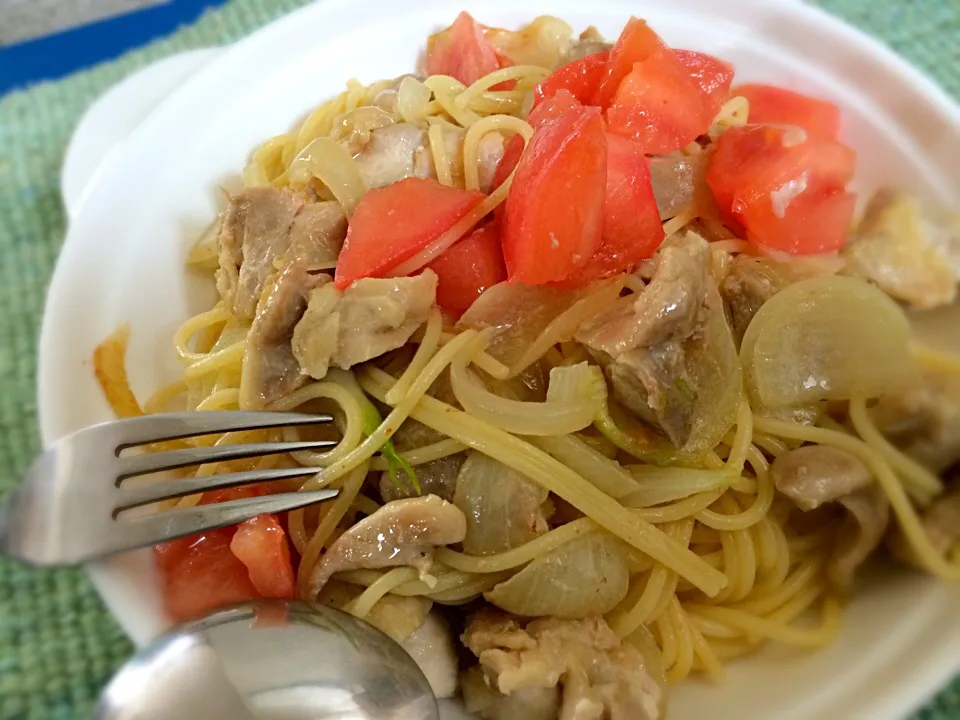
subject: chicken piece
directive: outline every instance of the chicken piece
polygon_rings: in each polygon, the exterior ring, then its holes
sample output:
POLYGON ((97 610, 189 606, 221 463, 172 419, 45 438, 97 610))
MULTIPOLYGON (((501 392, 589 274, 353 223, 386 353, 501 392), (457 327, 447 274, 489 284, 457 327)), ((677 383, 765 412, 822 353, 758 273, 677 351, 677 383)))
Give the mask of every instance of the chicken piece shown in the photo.
POLYGON ((591 55, 611 50, 613 45, 606 42, 596 27, 590 26, 580 34, 578 39, 570 42, 560 61, 561 66, 575 61, 591 55))
POLYGON ((651 281, 639 295, 622 298, 612 310, 583 324, 576 333, 577 340, 601 356, 615 399, 648 422, 660 427, 677 447, 682 447, 691 436, 694 421, 693 414, 699 390, 688 365, 693 344, 702 342, 701 333, 709 311, 708 295, 712 297, 715 311, 721 312, 716 291, 710 289, 709 250, 707 242, 693 233, 665 244, 657 254, 651 281))
POLYGON ((270 187, 248 188, 230 198, 229 204, 222 216, 219 233, 219 267, 216 274, 217 286, 222 298, 238 317, 252 319, 269 276, 291 262, 302 262, 308 270, 329 268, 335 264, 346 230, 346 220, 337 203, 308 203, 306 195, 289 190, 270 187))
MULTIPOLYGON (((433 603, 427 598, 420 596, 407 597, 389 594, 379 600, 364 619, 396 642, 402 643, 422 627, 427 618, 433 603)), ((365 588, 358 586, 333 580, 326 584, 317 599, 320 604, 349 612, 351 608, 350 603, 358 597, 365 588)))
POLYGON ((222 217, 219 236, 219 268, 216 274, 217 287, 222 297, 238 316, 252 319, 267 278, 274 269, 273 260, 289 246, 289 231, 297 214, 304 205, 305 198, 300 194, 271 187, 247 189, 232 197, 222 217))
POLYGON ((871 411, 871 416, 880 431, 905 452, 934 473, 941 473, 960 461, 960 377, 946 373, 924 372, 922 383, 903 392, 883 396, 871 411))
POLYGON ((309 275, 303 265, 295 263, 287 266, 279 275, 271 288, 261 299, 248 335, 244 353, 239 394, 239 406, 242 410, 263 408, 300 387, 308 378, 292 352, 291 344, 294 328, 306 310, 308 294, 315 288, 330 281, 329 275, 309 275))
POLYGON ((347 221, 339 202, 313 202, 304 206, 294 219, 290 229, 289 246, 284 255, 275 259, 273 264, 282 266, 291 262, 303 265, 308 271, 323 270, 331 270, 335 267, 347 229, 347 221))
POLYGON ((721 294, 729 309, 734 333, 738 341, 742 339, 750 322, 763 304, 790 283, 780 265, 762 258, 756 258, 745 255, 739 255, 732 260, 727 274, 720 287, 721 294))
POLYGON ((902 191, 886 189, 876 193, 870 201, 863 219, 844 251, 850 273, 872 281, 891 296, 921 309, 927 309, 951 303, 957 296, 957 285, 960 280, 960 213, 954 212, 930 202, 925 202, 902 191))
MULTIPOLYGON (((462 641, 478 657, 480 670, 488 687, 506 697, 539 689, 562 688, 558 719, 563 720, 654 720, 663 717, 665 690, 662 673, 637 645, 627 640, 621 641, 602 618, 596 617, 581 620, 537 619, 524 626, 516 619, 495 611, 483 610, 469 617, 462 641)), ((537 700, 546 703, 549 699, 541 696, 537 700)))
POLYGON ((436 496, 429 496, 388 502, 373 514, 360 521, 334 541, 314 570, 310 579, 311 597, 315 597, 334 573, 356 569, 372 569, 408 565, 416 567, 425 578, 432 562, 433 550, 437 547, 463 542, 466 532, 466 520, 462 512, 453 505, 436 496))
POLYGON ((414 469, 420 488, 419 493, 405 474, 399 474, 396 484, 387 472, 382 472, 379 482, 379 489, 382 500, 386 502, 422 495, 435 495, 449 502, 454 500, 457 476, 466 457, 465 453, 458 453, 453 455, 417 465, 414 469))
POLYGON ((607 373, 618 401, 648 423, 658 426, 677 444, 682 444, 684 439, 690 435, 693 419, 693 405, 691 396, 695 385, 686 368, 685 355, 683 345, 676 341, 669 341, 649 348, 641 348, 625 354, 607 368, 607 373))
POLYGON ((311 377, 322 380, 331 364, 345 369, 402 346, 426 319, 435 302, 437 277, 430 269, 417 276, 387 279, 367 278, 359 280, 342 292, 330 284, 310 292, 306 311, 294 330, 292 340, 292 353, 301 366, 311 377))
POLYGON ((401 645, 414 660, 426 677, 436 698, 450 698, 456 694, 458 682, 458 663, 449 626, 444 618, 436 612, 430 612, 420 627, 404 640, 401 645))
POLYGON ((685 339, 695 333, 702 319, 709 275, 709 244, 692 232, 677 240, 664 244, 656 255, 654 275, 649 285, 637 295, 624 298, 612 310, 586 322, 577 330, 576 340, 588 347, 615 357, 641 347, 650 347, 672 339, 685 339))
POLYGON ((813 445, 799 448, 783 454, 773 462, 770 472, 778 491, 790 499, 803 511, 809 511, 869 486, 874 482, 870 471, 859 458, 844 450, 827 445, 813 445))
POLYGON ((396 123, 373 131, 367 144, 354 159, 369 188, 380 188, 410 177, 426 178, 430 175, 431 164, 429 151, 426 146, 426 131, 410 123, 396 123))
POLYGON ((556 720, 560 711, 560 691, 558 687, 541 688, 537 687, 518 690, 509 695, 503 695, 488 685, 481 666, 474 666, 463 675, 461 682, 465 708, 471 715, 487 720, 514 720, 519 717, 525 720, 556 720))
MULTIPOLYGON (((960 473, 948 486, 948 490, 931 504, 922 514, 921 524, 930 542, 937 553, 946 556, 955 548, 960 540, 960 473)), ((901 530, 898 526, 890 536, 889 546, 893 555, 901 561, 919 568, 925 569, 901 530)))
POLYGON ((769 471, 778 491, 792 500, 797 507, 804 511, 814 510, 828 503, 836 502, 847 511, 847 517, 834 544, 826 569, 828 578, 838 588, 845 591, 851 588, 856 570, 879 545, 886 531, 890 518, 889 503, 882 489, 875 484, 872 474, 859 458, 844 450, 827 445, 812 445, 789 451, 776 458, 769 471))

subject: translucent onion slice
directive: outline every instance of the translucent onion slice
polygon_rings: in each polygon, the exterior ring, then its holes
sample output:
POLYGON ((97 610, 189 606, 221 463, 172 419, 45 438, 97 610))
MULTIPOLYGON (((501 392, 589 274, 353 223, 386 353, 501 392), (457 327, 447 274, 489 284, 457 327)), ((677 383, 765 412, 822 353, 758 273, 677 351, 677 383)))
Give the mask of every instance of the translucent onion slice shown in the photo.
POLYGON ((728 488, 739 479, 739 473, 733 470, 711 470, 684 468, 670 468, 647 465, 633 465, 627 467, 635 486, 634 491, 620 498, 625 506, 638 508, 649 507, 682 499, 702 492, 728 488))
POLYGON ((749 391, 759 405, 771 408, 806 405, 823 400, 845 400, 857 396, 874 397, 908 386, 916 377, 916 368, 910 348, 910 328, 906 315, 894 301, 876 287, 860 279, 842 276, 824 276, 801 281, 782 290, 761 307, 746 330, 740 352, 749 391))
POLYGON ((605 533, 595 533, 576 539, 533 561, 510 579, 497 585, 484 595, 488 601, 506 611, 523 616, 550 616, 565 619, 580 619, 590 616, 602 615, 614 609, 626 595, 629 583, 629 568, 626 550, 620 541, 605 533))
POLYGON ((466 365, 465 360, 461 359, 451 364, 450 376, 452 388, 457 400, 468 413, 497 427, 512 433, 537 436, 563 435, 578 431, 590 425, 605 401, 605 392, 600 396, 596 389, 595 374, 586 363, 568 368, 555 368, 551 373, 551 387, 554 383, 554 373, 563 369, 562 378, 563 390, 555 391, 553 400, 549 388, 546 402, 525 402, 502 397, 489 391, 466 365))
POLYGON ((486 555, 503 552, 527 543, 548 530, 541 506, 547 498, 548 492, 504 464, 480 452, 471 451, 458 474, 453 502, 467 517, 467 530, 463 545, 464 552, 470 555, 486 555))

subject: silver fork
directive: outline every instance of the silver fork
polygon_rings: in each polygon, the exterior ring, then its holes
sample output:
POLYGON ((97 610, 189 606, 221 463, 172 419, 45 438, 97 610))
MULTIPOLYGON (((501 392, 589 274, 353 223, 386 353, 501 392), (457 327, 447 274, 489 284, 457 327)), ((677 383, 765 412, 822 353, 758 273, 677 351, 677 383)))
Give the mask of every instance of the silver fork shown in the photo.
POLYGON ((287 468, 216 474, 204 477, 167 480, 133 486, 126 482, 130 478, 205 463, 304 450, 317 450, 337 445, 332 441, 272 442, 208 446, 133 455, 124 451, 143 445, 201 435, 247 430, 323 424, 333 421, 329 415, 236 411, 206 411, 149 415, 92 426, 64 438, 43 453, 28 470, 23 482, 8 495, 0 510, 0 552, 29 564, 46 566, 74 564, 237 523, 261 514, 288 511, 336 497, 338 491, 329 489, 268 495, 136 516, 119 516, 123 511, 208 490, 280 479, 312 476, 319 471, 314 467, 287 468))

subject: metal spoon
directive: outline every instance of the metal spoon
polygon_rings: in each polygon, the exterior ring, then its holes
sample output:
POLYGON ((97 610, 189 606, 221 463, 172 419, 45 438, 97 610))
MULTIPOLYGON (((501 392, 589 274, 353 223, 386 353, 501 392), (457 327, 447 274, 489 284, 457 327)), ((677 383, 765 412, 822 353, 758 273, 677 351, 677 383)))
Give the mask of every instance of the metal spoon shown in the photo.
POLYGON ((412 658, 394 641, 370 625, 346 613, 326 607, 293 601, 264 600, 228 608, 171 630, 138 653, 117 674, 103 692, 93 720, 327 720, 439 720, 437 703, 427 680, 412 658))

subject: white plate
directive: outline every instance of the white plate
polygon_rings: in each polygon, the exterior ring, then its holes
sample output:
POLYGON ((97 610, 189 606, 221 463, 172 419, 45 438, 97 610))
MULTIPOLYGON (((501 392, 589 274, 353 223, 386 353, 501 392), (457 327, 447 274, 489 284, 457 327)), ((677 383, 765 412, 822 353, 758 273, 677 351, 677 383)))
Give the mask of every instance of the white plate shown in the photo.
POLYGON ((155 62, 128 76, 100 96, 86 111, 76 126, 65 153, 61 174, 61 193, 68 217, 74 217, 96 177, 121 150, 123 140, 173 91, 200 68, 223 51, 219 48, 205 48, 180 53, 155 62))
MULTIPOLYGON (((578 29, 594 23, 608 37, 616 36, 629 14, 641 11, 670 44, 712 52, 737 64, 739 80, 773 81, 833 99, 844 109, 844 139, 860 151, 857 183, 861 189, 897 183, 955 205, 960 204, 960 111, 936 86, 878 44, 812 8, 795 3, 758 0, 652 0, 641 7, 625 0, 585 3, 580 0, 422 0, 416 4, 369 2, 365 21, 348 0, 331 0, 306 7, 262 30, 221 55, 169 97, 125 142, 122 151, 99 175, 71 229, 50 290, 40 347, 39 404, 44 442, 111 416, 93 379, 90 358, 95 344, 124 321, 134 328, 128 363, 134 389, 142 397, 179 374, 170 339, 182 319, 212 303, 213 289, 184 272, 183 263, 191 241, 219 210, 219 186, 238 187, 240 170, 256 144, 288 128, 313 106, 341 90, 350 75, 367 82, 411 70, 427 34, 466 8, 485 23, 515 27, 543 12, 561 16, 578 29)), ((810 655, 776 649, 731 666, 727 683, 716 689, 694 681, 673 689, 672 718, 898 718, 908 713, 960 669, 960 587, 906 572, 870 585, 849 606, 841 639, 825 651, 810 655)), ((148 551, 90 567, 91 575, 112 612, 135 641, 142 644, 164 626, 148 551)))

